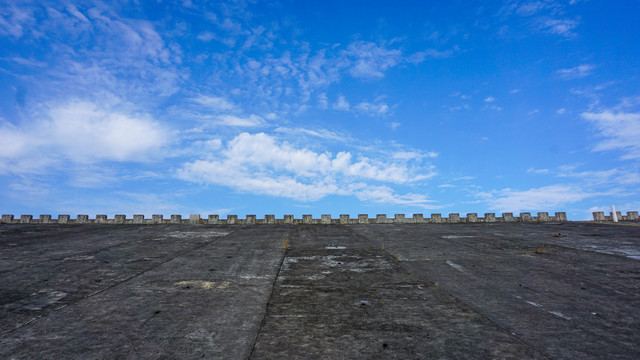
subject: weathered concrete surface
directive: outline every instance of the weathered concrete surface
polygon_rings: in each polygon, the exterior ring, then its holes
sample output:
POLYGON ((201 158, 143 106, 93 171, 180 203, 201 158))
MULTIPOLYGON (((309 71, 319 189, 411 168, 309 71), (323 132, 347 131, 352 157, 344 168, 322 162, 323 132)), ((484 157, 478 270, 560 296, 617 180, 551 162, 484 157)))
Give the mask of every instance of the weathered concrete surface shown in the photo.
POLYGON ((75 358, 80 359, 137 358, 439 358, 615 358, 640 359, 640 226, 576 223, 552 224, 490 223, 482 224, 258 225, 251 226, 169 225, 0 225, 0 358, 75 358))

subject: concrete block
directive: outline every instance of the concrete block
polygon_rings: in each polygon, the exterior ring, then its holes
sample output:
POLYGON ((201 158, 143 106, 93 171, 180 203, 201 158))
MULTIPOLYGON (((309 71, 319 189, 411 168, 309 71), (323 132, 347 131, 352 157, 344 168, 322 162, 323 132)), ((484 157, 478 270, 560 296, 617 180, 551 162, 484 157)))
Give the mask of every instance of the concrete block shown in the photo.
POLYGON ((441 214, 437 213, 435 214, 431 214, 430 222, 435 223, 440 223, 442 222, 442 218, 441 214))
POLYGON ((395 223, 406 223, 405 214, 396 214, 395 213, 394 218, 395 223))
POLYGON ((459 213, 450 213, 449 215, 448 222, 451 223, 460 223, 460 218, 459 213))
POLYGON ((14 215, 4 214, 2 216, 2 223, 9 224, 13 223, 14 217, 14 215))
POLYGON ((151 223, 154 224, 161 224, 164 222, 163 215, 159 214, 156 214, 152 215, 151 223))
POLYGON ((426 222, 424 218, 423 214, 413 214, 413 219, 415 223, 424 223, 426 222))
POLYGON ((513 213, 509 212, 507 213, 502 213, 502 221, 507 222, 512 222, 516 221, 516 220, 513 215, 513 213))
POLYGON ((367 224, 368 222, 368 214, 359 214, 358 217, 358 223, 361 224, 367 224))
POLYGON ((630 221, 631 220, 640 220, 640 218, 638 212, 639 211, 629 211, 628 210, 627 215, 630 221))
POLYGON ((269 214, 271 215, 265 215, 265 223, 268 224, 274 224, 276 223, 275 219, 275 215, 269 214))
POLYGON ((237 215, 227 215, 227 224, 231 225, 238 224, 238 220, 237 215))
POLYGON ((107 223, 107 215, 96 215, 96 223, 103 224, 107 223))
POLYGON ((604 212, 600 211, 596 212, 593 212, 593 220, 596 221, 604 221, 605 219, 605 217, 604 212))
POLYGON ((341 214, 340 217, 340 224, 349 224, 350 222, 350 215, 346 214, 341 214))
POLYGON ((119 224, 124 224, 126 221, 126 215, 120 214, 118 214, 114 216, 114 223, 119 224))
POLYGON ((210 215, 212 214, 208 215, 207 223, 210 224, 218 224, 220 223, 219 219, 219 215, 210 215))
POLYGON ((567 221, 567 217, 566 212, 555 212, 555 220, 558 221, 567 221))
POLYGON ((479 221, 478 220, 477 213, 467 213, 467 222, 471 223, 475 223, 479 221))
POLYGON ((321 224, 331 224, 332 222, 331 215, 329 214, 322 214, 321 217, 321 224))
POLYGON ((531 212, 521 212, 520 215, 521 221, 524 222, 529 222, 533 221, 533 219, 530 213, 531 212))
POLYGON ((89 223, 88 215, 77 215, 76 222, 77 223, 81 224, 85 223, 89 223))
MULTIPOLYGON (((616 211, 616 214, 618 219, 622 219, 622 215, 620 211, 616 211)), ((611 214, 611 216, 613 216, 612 212, 610 212, 611 214)))
POLYGON ((171 218, 170 222, 173 224, 178 224, 182 223, 182 217, 181 215, 173 214, 172 216, 171 214, 171 218))
POLYGON ((284 215, 284 224, 293 224, 294 222, 294 215, 284 215))
POLYGON ((33 217, 32 215, 21 215, 20 219, 20 223, 23 224, 29 224, 31 221, 33 217))
POLYGON ((375 222, 378 224, 383 224, 387 222, 387 218, 386 214, 376 214, 376 218, 375 222))
POLYGON ((540 222, 546 222, 550 221, 550 219, 548 213, 549 212, 538 212, 537 221, 540 222))
POLYGON ((305 214, 307 215, 302 215, 302 220, 303 224, 312 224, 313 222, 313 220, 312 215, 305 214))
POLYGON ((256 215, 246 215, 246 224, 256 224, 256 215))
POLYGON ((496 220, 495 213, 485 213, 484 220, 486 222, 496 222, 496 220))
POLYGON ((144 215, 140 214, 137 214, 133 215, 133 223, 136 224, 143 224, 144 222, 144 215))
POLYGON ((59 215, 58 218, 58 223, 65 224, 70 222, 70 216, 68 215, 59 215))
POLYGON ((51 223, 51 215, 40 215, 40 220, 38 221, 42 224, 46 224, 51 223))
POLYGON ((201 219, 199 214, 190 214, 189 217, 189 223, 192 224, 200 224, 200 221, 201 219))

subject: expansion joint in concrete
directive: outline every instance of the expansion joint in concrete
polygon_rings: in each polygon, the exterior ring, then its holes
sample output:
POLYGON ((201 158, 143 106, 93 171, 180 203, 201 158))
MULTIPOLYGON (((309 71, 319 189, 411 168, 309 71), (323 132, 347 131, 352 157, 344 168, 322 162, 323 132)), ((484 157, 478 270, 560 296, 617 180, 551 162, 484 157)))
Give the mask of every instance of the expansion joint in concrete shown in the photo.
POLYGON ((282 246, 283 254, 281 258, 277 273, 272 282, 268 300, 265 307, 264 313, 257 332, 252 346, 251 351, 247 359, 252 359, 254 353, 258 344, 258 339, 263 328, 266 323, 269 312, 269 308, 271 304, 276 285, 284 264, 293 237, 290 233, 286 233, 283 239, 282 246))

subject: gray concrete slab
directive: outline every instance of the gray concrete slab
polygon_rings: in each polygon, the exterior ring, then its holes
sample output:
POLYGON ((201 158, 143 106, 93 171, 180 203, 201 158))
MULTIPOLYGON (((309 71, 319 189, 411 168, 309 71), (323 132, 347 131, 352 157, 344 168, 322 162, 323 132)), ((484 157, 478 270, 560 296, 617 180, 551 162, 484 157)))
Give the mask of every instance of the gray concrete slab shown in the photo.
POLYGON ((0 358, 18 359, 47 358, 101 359, 114 358, 338 358, 546 358, 563 359, 586 358, 640 359, 640 252, 640 227, 591 223, 493 224, 258 225, 254 226, 167 225, 0 225, 0 358))

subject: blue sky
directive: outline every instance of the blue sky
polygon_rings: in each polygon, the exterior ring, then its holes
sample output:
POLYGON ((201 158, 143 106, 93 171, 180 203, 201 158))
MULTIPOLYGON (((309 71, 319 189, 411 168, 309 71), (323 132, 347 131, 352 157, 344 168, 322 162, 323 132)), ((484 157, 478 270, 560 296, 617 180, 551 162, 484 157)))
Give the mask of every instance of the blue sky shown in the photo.
POLYGON ((640 209, 640 40, 640 1, 555 0, 509 1, 267 1, 111 1, 1 1, 0 20, 0 212, 10 214, 199 214, 313 215, 477 212, 566 211, 572 220, 589 219, 591 211, 607 211, 612 203, 621 211, 640 209))

